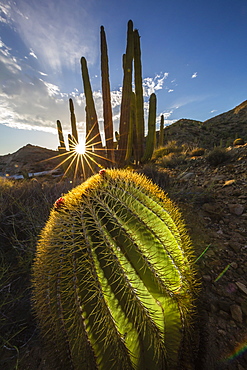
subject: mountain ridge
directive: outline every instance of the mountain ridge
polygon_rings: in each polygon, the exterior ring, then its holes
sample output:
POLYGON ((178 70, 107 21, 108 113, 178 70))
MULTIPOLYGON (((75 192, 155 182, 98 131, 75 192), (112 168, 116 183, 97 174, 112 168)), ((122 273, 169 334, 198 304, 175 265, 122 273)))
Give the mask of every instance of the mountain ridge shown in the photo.
POLYGON ((247 141, 247 100, 246 100, 234 108, 211 118, 203 122, 189 119, 181 119, 164 128, 164 135, 165 143, 173 140, 177 141, 177 144, 190 144, 208 149, 210 149, 216 146, 222 146, 226 147, 232 145, 234 140, 239 137, 240 137, 247 141))
MULTIPOLYGON (((175 141, 179 145, 186 144, 195 147, 201 147, 207 149, 212 149, 216 146, 221 146, 226 147, 231 146, 236 138, 241 137, 247 143, 247 100, 229 111, 222 113, 203 122, 195 120, 182 118, 168 126, 164 127, 164 146, 170 141, 175 141)), ((62 162, 58 155, 58 151, 45 148, 29 144, 19 149, 15 153, 0 156, 0 173, 5 174, 20 174, 24 172, 34 172, 52 170, 62 162)))

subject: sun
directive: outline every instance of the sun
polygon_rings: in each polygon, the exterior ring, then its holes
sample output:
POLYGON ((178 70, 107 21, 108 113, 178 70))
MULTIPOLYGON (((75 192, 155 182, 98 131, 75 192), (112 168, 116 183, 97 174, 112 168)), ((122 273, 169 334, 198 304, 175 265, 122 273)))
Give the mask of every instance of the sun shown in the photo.
POLYGON ((75 150, 77 154, 79 154, 84 155, 86 151, 86 148, 85 143, 82 142, 80 143, 75 146, 75 150))

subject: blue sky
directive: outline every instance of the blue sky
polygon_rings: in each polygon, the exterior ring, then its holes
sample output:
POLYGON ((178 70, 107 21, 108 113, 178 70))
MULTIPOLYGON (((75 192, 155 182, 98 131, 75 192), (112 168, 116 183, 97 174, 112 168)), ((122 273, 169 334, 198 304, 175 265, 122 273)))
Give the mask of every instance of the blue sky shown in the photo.
POLYGON ((203 121, 233 108, 247 98, 247 54, 246 49, 247 27, 247 0, 241 0, 117 0, 15 0, 0 0, 0 155, 12 153, 28 143, 54 149, 58 146, 56 127, 56 119, 60 120, 66 133, 70 132, 69 97, 73 98, 79 128, 82 136, 85 119, 85 103, 80 68, 81 55, 87 58, 99 121, 102 121, 102 113, 99 42, 100 26, 104 26, 107 38, 112 96, 114 123, 117 130, 119 116, 119 105, 121 101, 122 69, 122 55, 125 51, 127 21, 132 19, 141 36, 142 60, 145 102, 153 91, 157 93, 157 123, 161 114, 165 115, 167 125, 181 118, 188 118, 203 121))

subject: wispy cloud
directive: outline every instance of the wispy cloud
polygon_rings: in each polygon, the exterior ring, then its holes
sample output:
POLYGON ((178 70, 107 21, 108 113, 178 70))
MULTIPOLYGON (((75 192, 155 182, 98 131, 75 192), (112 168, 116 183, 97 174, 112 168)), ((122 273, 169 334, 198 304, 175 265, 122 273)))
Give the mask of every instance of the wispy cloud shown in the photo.
POLYGON ((171 109, 178 109, 185 106, 189 104, 194 104, 192 103, 203 101, 209 97, 211 95, 204 94, 200 94, 202 95, 187 95, 174 100, 172 104, 171 109))
POLYGON ((53 70, 59 71, 64 67, 73 68, 77 65, 82 55, 86 57, 89 63, 93 63, 98 53, 97 42, 97 36, 98 30, 93 24, 94 20, 89 14, 87 7, 90 1, 79 2, 75 0, 68 1, 64 0, 44 0, 40 1, 32 0, 18 0, 18 4, 13 0, 8 0, 0 3, 1 17, 0 21, 11 25, 19 34, 27 48, 31 50, 31 55, 48 64, 53 70), (72 12, 75 4, 77 11, 72 12))
POLYGON ((193 79, 197 77, 198 75, 198 73, 196 72, 192 74, 191 78, 193 79))
POLYGON ((7 72, 11 74, 15 74, 22 69, 21 68, 21 67, 17 60, 11 53, 11 48, 7 46, 0 40, 0 62, 3 66, 3 68, 1 71, 2 76, 4 76, 4 69, 6 69, 6 73, 7 72))
POLYGON ((29 55, 34 57, 35 59, 39 59, 38 58, 32 49, 30 49, 30 51, 29 55))
POLYGON ((169 74, 166 71, 165 73, 157 74, 154 78, 148 77, 144 78, 143 81, 143 87, 144 95, 145 97, 149 97, 152 93, 154 93, 158 90, 162 89, 163 87, 164 82, 167 78, 169 74))

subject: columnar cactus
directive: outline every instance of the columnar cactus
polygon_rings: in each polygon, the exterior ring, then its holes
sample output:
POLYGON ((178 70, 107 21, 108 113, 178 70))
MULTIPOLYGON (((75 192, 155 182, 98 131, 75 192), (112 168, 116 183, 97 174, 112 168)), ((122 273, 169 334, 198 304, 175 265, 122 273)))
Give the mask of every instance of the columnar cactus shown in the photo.
POLYGON ((70 97, 69 101, 70 115, 71 121, 72 137, 72 138, 74 145, 77 145, 78 143, 78 134, 76 124, 76 119, 74 111, 74 108, 73 101, 70 97))
POLYGON ((107 152, 107 156, 113 163, 115 157, 114 153, 113 130, 112 108, 111 103, 110 82, 109 77, 109 73, 108 56, 106 38, 105 31, 102 25, 100 30, 101 42, 101 68, 102 90, 103 109, 104 123, 104 127, 105 137, 107 152))
POLYGON ((61 123, 58 119, 57 121, 57 128, 59 139, 60 147, 58 147, 62 150, 66 150, 66 146, 65 145, 63 132, 61 123))
POLYGON ((163 192, 144 176, 125 170, 101 170, 99 174, 93 176, 57 201, 39 240, 36 257, 33 268, 33 304, 47 345, 50 351, 54 369, 66 369, 148 370, 175 369, 179 360, 179 356, 193 306, 194 274, 191 262, 190 242, 177 209, 163 192))
POLYGON ((158 147, 162 147, 164 144, 164 115, 162 114, 161 116, 160 123, 159 138, 158 147))
POLYGON ((132 81, 133 59, 133 46, 134 48, 133 39, 133 23, 130 19, 128 23, 127 38, 126 53, 123 59, 123 67, 124 71, 122 92, 122 96, 120 113, 119 134, 120 134, 118 146, 117 158, 117 162, 121 165, 124 163, 127 149, 128 137, 129 131, 130 111, 132 88, 132 81))
POLYGON ((81 69, 84 88, 85 97, 86 99, 86 106, 88 117, 88 126, 87 139, 92 146, 92 142, 95 150, 98 155, 102 155, 102 143, 99 128, 97 115, 93 98, 93 95, 90 81, 88 71, 86 59, 83 56, 81 59, 81 69))
POLYGON ((150 94, 149 106, 148 127, 148 133, 146 139, 146 144, 144 154, 142 160, 143 164, 144 163, 150 160, 152 156, 154 150, 156 138, 156 110, 157 102, 155 93, 150 94))
POLYGON ((144 147, 144 126, 145 128, 144 119, 144 101, 143 96, 142 75, 141 52, 140 42, 140 38, 138 30, 134 30, 134 79, 135 83, 136 105, 136 162, 139 164, 143 155, 144 147))

